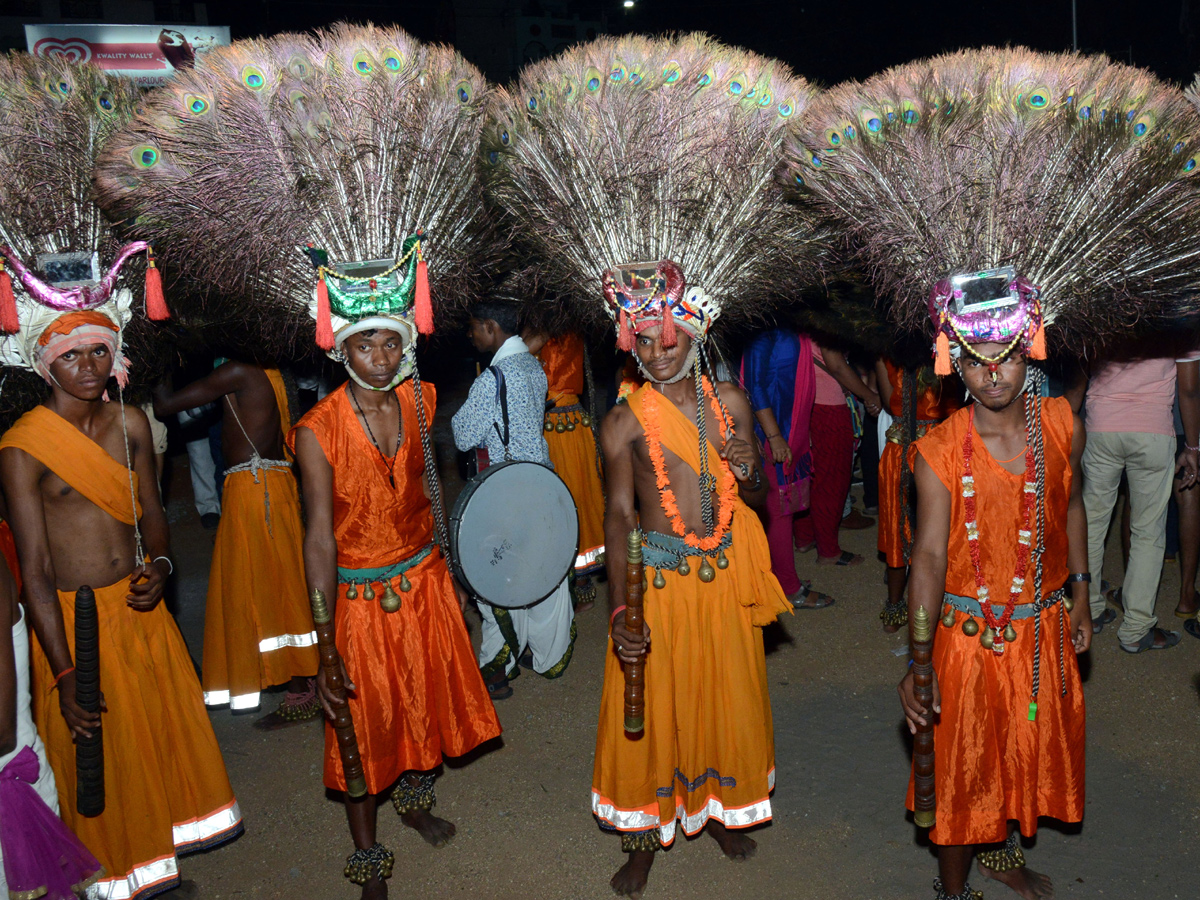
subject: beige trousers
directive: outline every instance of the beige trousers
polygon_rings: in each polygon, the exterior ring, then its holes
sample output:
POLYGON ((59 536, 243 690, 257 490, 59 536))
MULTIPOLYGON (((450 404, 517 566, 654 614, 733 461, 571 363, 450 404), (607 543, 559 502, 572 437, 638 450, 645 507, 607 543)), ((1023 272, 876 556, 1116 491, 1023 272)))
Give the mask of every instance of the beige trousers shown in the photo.
POLYGON ((1122 587, 1122 597, 1125 615, 1118 631, 1118 639, 1125 644, 1136 644, 1157 622, 1154 611, 1162 569, 1165 546, 1165 526, 1174 470, 1176 442, 1174 436, 1127 432, 1089 432, 1082 458, 1084 503, 1088 522, 1089 567, 1093 579, 1090 586, 1090 603, 1093 620, 1104 611, 1105 603, 1101 593, 1101 576, 1105 552, 1105 541, 1117 498, 1121 473, 1126 472, 1131 503, 1131 542, 1129 559, 1122 587))

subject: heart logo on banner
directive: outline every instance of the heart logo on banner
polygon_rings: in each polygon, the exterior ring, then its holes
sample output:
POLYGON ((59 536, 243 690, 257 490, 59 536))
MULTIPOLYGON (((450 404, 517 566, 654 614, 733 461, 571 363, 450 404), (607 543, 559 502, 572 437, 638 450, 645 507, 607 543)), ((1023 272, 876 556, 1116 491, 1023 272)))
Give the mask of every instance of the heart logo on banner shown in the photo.
POLYGON ((44 57, 61 57, 75 63, 84 63, 90 61, 92 57, 92 47, 88 42, 81 39, 72 39, 62 40, 50 38, 45 38, 37 42, 34 47, 34 55, 44 57))

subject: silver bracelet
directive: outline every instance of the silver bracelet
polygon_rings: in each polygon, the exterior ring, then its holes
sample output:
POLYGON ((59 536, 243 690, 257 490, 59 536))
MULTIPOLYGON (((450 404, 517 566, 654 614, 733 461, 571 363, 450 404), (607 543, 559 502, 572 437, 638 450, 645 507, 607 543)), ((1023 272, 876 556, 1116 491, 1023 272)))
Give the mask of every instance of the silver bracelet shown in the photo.
POLYGON ((160 556, 152 559, 152 564, 160 560, 167 561, 169 569, 168 576, 173 575, 173 565, 171 561, 168 557, 164 556, 160 556))

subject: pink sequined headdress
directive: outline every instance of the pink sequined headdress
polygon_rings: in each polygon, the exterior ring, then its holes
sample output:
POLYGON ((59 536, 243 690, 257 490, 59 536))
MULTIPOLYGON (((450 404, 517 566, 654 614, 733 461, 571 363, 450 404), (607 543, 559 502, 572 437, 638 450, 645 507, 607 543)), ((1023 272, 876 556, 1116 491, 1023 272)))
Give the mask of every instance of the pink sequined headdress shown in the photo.
POLYGON ((1046 359, 1044 320, 1039 289, 1009 268, 941 279, 929 295, 929 313, 936 330, 935 357, 935 372, 940 375, 951 374, 951 342, 984 363, 998 363, 1017 349, 1034 359, 1046 359), (1000 288, 996 296, 981 302, 969 296, 970 284, 990 282, 1000 288), (1004 345, 1000 352, 990 357, 977 352, 973 344, 995 343, 1004 345))

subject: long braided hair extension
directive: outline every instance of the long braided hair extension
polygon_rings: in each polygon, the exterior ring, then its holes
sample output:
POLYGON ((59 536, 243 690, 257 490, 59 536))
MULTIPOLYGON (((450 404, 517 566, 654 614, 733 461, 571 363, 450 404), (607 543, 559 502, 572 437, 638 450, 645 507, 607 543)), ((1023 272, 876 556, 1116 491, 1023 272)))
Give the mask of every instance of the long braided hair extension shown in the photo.
POLYGON ((430 436, 423 403, 422 383, 419 372, 414 360, 412 376, 417 413, 417 418, 432 509, 434 518, 436 542, 447 552, 449 546, 437 459, 430 436))

